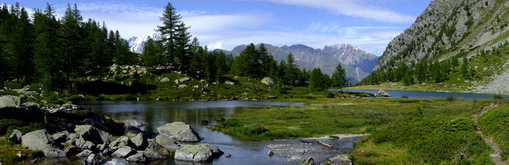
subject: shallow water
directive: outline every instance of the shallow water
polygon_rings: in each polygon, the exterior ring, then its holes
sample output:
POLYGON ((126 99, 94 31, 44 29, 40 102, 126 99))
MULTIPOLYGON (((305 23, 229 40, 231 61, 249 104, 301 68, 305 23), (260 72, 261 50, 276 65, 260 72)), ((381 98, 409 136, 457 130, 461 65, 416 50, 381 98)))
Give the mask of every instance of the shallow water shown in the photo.
MULTIPOLYGON (((463 93, 441 92, 428 92, 406 91, 385 91, 394 98, 401 98, 402 96, 406 96, 410 98, 445 98, 449 96, 456 97, 456 98, 475 99, 493 99, 493 94, 470 93, 463 93)), ((363 92, 377 94, 379 90, 372 90, 350 89, 343 89, 344 91, 359 92, 363 92)), ((505 98, 509 98, 509 96, 508 95, 504 95, 505 98)), ((330 89, 333 90, 337 90, 335 89, 330 89)))
MULTIPOLYGON (((137 119, 146 122, 145 130, 157 131, 157 127, 175 121, 181 121, 191 125, 204 139, 196 144, 207 143, 219 147, 225 154, 209 163, 203 164, 240 164, 244 165, 255 164, 298 164, 301 158, 307 158, 312 157, 317 161, 324 161, 328 158, 335 156, 342 153, 348 153, 353 147, 353 143, 360 137, 354 137, 334 140, 328 139, 319 139, 334 146, 334 148, 327 148, 317 144, 310 144, 304 143, 299 139, 280 140, 256 142, 243 140, 215 131, 209 129, 211 125, 218 124, 212 120, 216 117, 223 117, 227 118, 229 114, 245 111, 252 108, 279 107, 286 106, 304 106, 303 103, 270 102, 258 101, 210 101, 208 102, 83 102, 79 105, 93 110, 92 111, 111 117, 117 120, 137 119), (267 146, 277 146, 279 145, 285 145, 289 148, 311 148, 303 150, 293 150, 286 153, 277 153, 271 157, 266 154, 271 149, 267 146), (210 121, 207 125, 200 124, 203 119, 210 121), (232 154, 232 158, 225 158, 226 154, 232 154)), ((187 164, 184 162, 177 162, 170 160, 153 162, 150 164, 187 164)), ((56 162, 46 161, 42 164, 53 164, 58 163, 58 159, 56 162)))

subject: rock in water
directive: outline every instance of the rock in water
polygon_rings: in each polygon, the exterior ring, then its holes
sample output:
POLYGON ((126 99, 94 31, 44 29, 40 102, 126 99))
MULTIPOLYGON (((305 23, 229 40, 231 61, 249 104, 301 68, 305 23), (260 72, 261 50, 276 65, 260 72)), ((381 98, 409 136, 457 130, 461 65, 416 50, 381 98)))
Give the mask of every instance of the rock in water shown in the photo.
POLYGON ((143 152, 140 152, 138 153, 128 157, 126 160, 132 162, 142 163, 147 162, 147 158, 144 154, 143 152))
POLYGON ((52 138, 49 134, 44 128, 43 130, 39 130, 27 133, 21 137, 22 146, 28 148, 32 150, 40 150, 44 153, 45 157, 52 158, 59 158, 64 157, 66 156, 65 152, 57 148, 53 145, 54 142, 52 138))
POLYGON ((381 88, 378 92, 377 97, 391 97, 389 94, 382 89, 381 88))
POLYGON ((16 129, 14 129, 10 135, 8 139, 8 140, 17 144, 21 143, 22 132, 16 129))
POLYGON ((96 165, 101 164, 101 160, 94 154, 90 154, 87 159, 86 162, 88 165, 96 165))
POLYGON ((212 146, 208 144, 202 144, 200 145, 185 145, 179 149, 175 152, 175 160, 187 161, 198 162, 209 161, 213 159, 214 158, 218 157, 224 153, 216 147, 212 146))
POLYGON ((173 139, 167 136, 161 135, 157 135, 150 143, 146 148, 144 151, 145 155, 146 156, 151 159, 164 159, 170 157, 171 157, 171 151, 175 151, 181 147, 179 143, 173 139))
POLYGON ((175 139, 175 140, 185 142, 196 142, 201 140, 201 139, 197 133, 188 125, 182 122, 174 122, 172 123, 166 124, 157 128, 158 132, 162 135, 168 136, 175 139))
POLYGON ((67 131, 63 131, 56 133, 52 135, 53 140, 54 138, 55 143, 62 143, 66 141, 67 141, 69 134, 69 132, 67 131))
POLYGON ((128 146, 125 146, 121 148, 116 151, 111 155, 114 157, 118 157, 123 158, 127 157, 136 153, 136 151, 132 149, 132 148, 128 146))
POLYGON ((6 95, 4 96, 0 96, 0 108, 11 107, 16 108, 20 108, 21 102, 21 98, 16 96, 6 95))
POLYGON ((349 156, 347 155, 339 155, 334 157, 333 157, 327 160, 327 164, 334 165, 352 165, 352 162, 349 156))
POLYGON ((125 165, 129 163, 126 161, 127 160, 122 159, 113 159, 111 160, 106 162, 105 165, 125 165))

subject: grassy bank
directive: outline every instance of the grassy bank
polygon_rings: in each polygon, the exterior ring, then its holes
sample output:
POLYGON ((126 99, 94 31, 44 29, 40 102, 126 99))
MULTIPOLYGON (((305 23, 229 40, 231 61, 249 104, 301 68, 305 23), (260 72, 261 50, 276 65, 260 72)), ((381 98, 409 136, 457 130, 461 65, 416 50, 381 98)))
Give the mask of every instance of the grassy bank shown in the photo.
POLYGON ((406 85, 405 86, 403 82, 395 82, 391 83, 385 83, 374 85, 355 86, 346 88, 347 89, 354 89, 373 90, 377 90, 381 89, 386 90, 409 91, 430 92, 446 91, 453 92, 461 92, 468 91, 467 88, 468 84, 465 84, 466 87, 460 87, 455 84, 448 83, 446 82, 440 83, 420 84, 406 85))
POLYGON ((470 117, 480 111, 481 107, 493 102, 504 105, 507 101, 495 100, 487 100, 437 99, 341 99, 322 98, 318 99, 288 99, 279 101, 304 101, 307 105, 303 107, 291 107, 256 109, 231 115, 232 118, 218 126, 221 131, 244 139, 255 140, 264 140, 303 137, 316 137, 325 135, 371 133, 356 143, 355 148, 351 155, 355 163, 360 164, 492 164, 489 155, 493 150, 485 143, 480 135, 476 133, 476 126, 470 117))
POLYGON ((478 121, 480 127, 486 135, 491 136, 499 146, 501 151, 502 160, 509 160, 509 107, 505 106, 505 107, 494 108, 490 110, 481 116, 478 121))

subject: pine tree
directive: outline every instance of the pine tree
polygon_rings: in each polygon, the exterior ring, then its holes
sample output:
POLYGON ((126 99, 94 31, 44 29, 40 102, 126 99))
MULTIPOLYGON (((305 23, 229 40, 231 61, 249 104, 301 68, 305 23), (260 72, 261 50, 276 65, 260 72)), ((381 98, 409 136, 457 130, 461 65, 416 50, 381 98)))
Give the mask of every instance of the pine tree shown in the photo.
POLYGON ((463 62, 461 66, 461 72, 462 76, 466 79, 470 79, 470 77, 468 71, 468 61, 466 57, 464 59, 463 57, 463 62))
POLYGON ((62 23, 62 27, 60 32, 62 45, 61 46, 64 59, 64 68, 66 75, 67 79, 72 78, 76 78, 80 69, 79 66, 83 66, 82 65, 84 54, 83 50, 84 48, 82 39, 84 38, 81 31, 82 16, 77 8, 76 3, 72 9, 69 3, 66 11, 61 21, 62 23))
POLYGON ((286 66, 282 66, 286 68, 285 75, 285 80, 287 81, 286 83, 291 86, 295 86, 295 82, 297 78, 297 72, 296 74, 297 66, 295 63, 295 61, 292 54, 291 53, 287 55, 287 61, 286 59, 287 64, 286 66))
POLYGON ((175 61, 176 65, 180 68, 180 70, 185 72, 187 73, 192 72, 188 69, 189 67, 190 61, 192 55, 191 48, 190 40, 191 36, 189 32, 187 32, 188 28, 183 22, 181 22, 177 25, 176 29, 175 44, 175 53, 176 57, 175 61))
POLYGON ((34 18, 34 27, 37 34, 36 39, 36 44, 34 48, 34 57, 36 72, 39 77, 39 81, 43 84, 44 89, 48 91, 52 91, 62 84, 64 75, 62 74, 63 66, 63 60, 61 51, 59 47, 61 43, 58 42, 58 35, 59 23, 53 15, 54 11, 48 3, 46 10, 45 9, 44 13, 38 10, 35 11, 34 18))
POLYGON ((309 88, 314 91, 323 91, 327 89, 330 83, 330 80, 327 74, 322 74, 321 70, 318 68, 316 68, 312 70, 310 77, 309 88))
POLYGON ((161 34, 162 36, 163 50, 164 56, 168 57, 168 62, 173 63, 174 61, 175 55, 177 52, 176 48, 177 46, 176 40, 177 36, 177 31, 178 27, 181 23, 181 15, 177 14, 176 10, 169 1, 168 3, 165 7, 164 14, 163 12, 163 17, 160 19, 164 22, 162 26, 158 26, 158 30, 161 34))
POLYGON ((148 67, 152 67, 160 65, 165 64, 162 51, 162 43, 157 41, 155 41, 151 38, 149 37, 147 43, 146 41, 145 46, 142 55, 142 61, 144 65, 148 67))
POLYGON ((348 80, 346 76, 346 72, 345 69, 342 68, 341 64, 338 64, 338 65, 333 73, 331 78, 332 82, 332 86, 342 89, 342 88, 347 86, 348 80))

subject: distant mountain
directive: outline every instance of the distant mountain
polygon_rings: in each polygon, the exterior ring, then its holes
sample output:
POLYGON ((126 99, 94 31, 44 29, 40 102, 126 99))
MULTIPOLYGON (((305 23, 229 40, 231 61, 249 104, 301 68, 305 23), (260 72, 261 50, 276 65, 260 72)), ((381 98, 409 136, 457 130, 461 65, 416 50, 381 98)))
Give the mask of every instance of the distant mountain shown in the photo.
MULTIPOLYGON (((276 61, 286 60, 287 56, 289 53, 293 54, 296 62, 299 67, 309 70, 316 68, 320 68, 325 73, 331 75, 335 69, 336 66, 341 63, 344 68, 346 68, 348 78, 350 83, 357 83, 368 75, 374 67, 378 59, 378 57, 372 54, 368 53, 361 49, 348 44, 333 46, 327 46, 322 49, 315 49, 305 45, 300 44, 296 45, 279 47, 268 44, 264 44, 268 52, 273 56, 276 61)), ((241 45, 234 48, 232 51, 218 50, 216 51, 222 51, 226 53, 232 53, 233 56, 238 56, 248 45, 241 45)))
POLYGON ((149 37, 154 40, 160 40, 161 38, 160 34, 158 33, 151 33, 153 34, 148 34, 144 35, 141 37, 132 37, 128 39, 128 41, 130 48, 131 51, 137 53, 142 53, 146 42, 149 40, 149 37))
MULTIPOLYGON (((325 73, 331 75, 339 63, 346 69, 348 78, 350 83, 357 83, 368 75, 372 70, 378 60, 378 57, 365 51, 358 47, 347 44, 332 46, 327 46, 322 49, 315 49, 308 46, 299 44, 295 45, 279 47, 268 44, 264 44, 268 52, 273 56, 276 61, 286 60, 287 56, 289 53, 293 54, 297 65, 302 69, 312 70, 314 68, 320 68, 325 73)), ((149 37, 153 39, 161 39, 160 35, 155 33, 153 34, 148 34, 141 37, 133 37, 128 40, 131 47, 132 52, 142 53, 146 42, 149 37)), ((239 56, 242 51, 248 46, 246 45, 239 45, 230 51, 217 49, 213 51, 222 51, 227 54, 231 54, 234 56, 239 56)))

